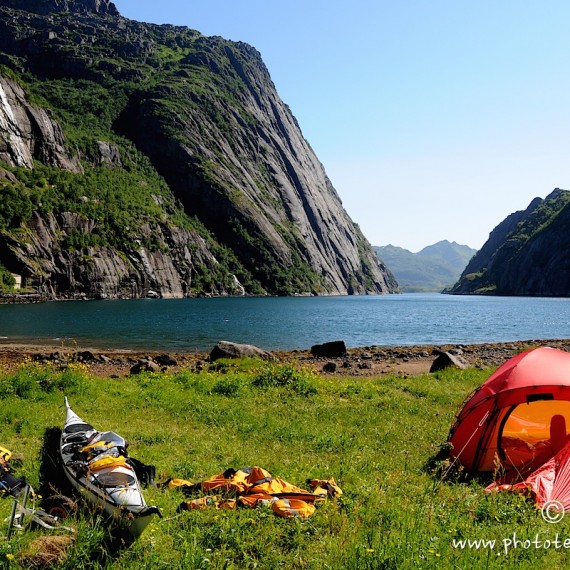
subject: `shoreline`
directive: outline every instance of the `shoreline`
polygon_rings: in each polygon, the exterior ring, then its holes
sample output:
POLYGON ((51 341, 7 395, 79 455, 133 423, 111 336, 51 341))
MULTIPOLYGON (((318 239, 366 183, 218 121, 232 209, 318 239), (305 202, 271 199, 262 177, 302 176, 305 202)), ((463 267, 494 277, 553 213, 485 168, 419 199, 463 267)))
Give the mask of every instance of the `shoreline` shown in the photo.
MULTIPOLYGON (((325 373, 329 375, 360 377, 387 374, 414 376, 428 373, 433 362, 440 352, 454 352, 461 355, 470 367, 487 368, 496 368, 516 354, 527 349, 548 346, 570 352, 570 339, 552 339, 548 340, 529 340, 498 343, 428 345, 376 346, 348 348, 345 356, 334 358, 314 357, 309 348, 289 351, 270 351, 279 363, 294 363, 311 368, 322 373, 324 365, 331 362, 336 365, 334 371, 325 373)), ((64 365, 69 361, 80 361, 88 365, 90 374, 97 377, 120 377, 129 375, 131 367, 141 360, 168 355, 176 363, 161 368, 166 371, 175 372, 180 369, 201 369, 208 364, 209 352, 199 351, 167 351, 85 347, 75 344, 68 346, 57 344, 11 343, 0 340, 0 369, 12 370, 27 360, 64 365)))

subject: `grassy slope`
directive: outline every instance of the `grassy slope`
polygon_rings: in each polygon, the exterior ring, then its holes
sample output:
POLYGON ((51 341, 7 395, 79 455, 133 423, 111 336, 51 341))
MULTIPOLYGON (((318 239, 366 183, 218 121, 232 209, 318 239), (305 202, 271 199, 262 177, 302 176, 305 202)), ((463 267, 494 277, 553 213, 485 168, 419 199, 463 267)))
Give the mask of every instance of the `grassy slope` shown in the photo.
MULTIPOLYGON (((63 425, 63 389, 78 413, 97 427, 116 430, 130 441, 130 455, 157 466, 157 480, 175 476, 198 481, 231 467, 260 465, 279 477, 303 487, 306 477, 335 478, 345 493, 339 500, 330 500, 306 521, 280 519, 265 510, 174 512, 184 497, 177 491, 149 487, 145 494, 148 503, 160 506, 166 518, 156 519, 135 544, 105 561, 101 568, 340 568, 560 568, 568 565, 570 557, 563 549, 522 547, 504 553, 502 540, 514 537, 533 540, 538 533, 541 540, 570 537, 570 518, 556 525, 545 523, 529 502, 513 494, 486 496, 483 484, 442 482, 423 468, 444 441, 454 414, 466 395, 489 375, 485 370, 452 371, 412 378, 389 376, 366 379, 329 379, 289 368, 265 369, 265 379, 289 379, 288 386, 259 388, 251 384, 260 367, 249 362, 241 370, 227 369, 220 372, 182 372, 175 376, 149 375, 118 380, 93 378, 79 367, 60 374, 32 364, 23 369, 0 373, 0 443, 24 456, 20 471, 37 485, 40 446, 45 429, 63 425), (453 539, 497 539, 496 549, 453 548, 453 539)), ((78 523, 78 539, 62 568, 94 568, 106 532, 101 522, 84 512, 78 523)), ((17 533, 9 546, 0 538, 0 567, 8 549, 15 554, 28 550, 36 532, 17 533)), ((0 500, 0 520, 9 514, 11 500, 0 500)))

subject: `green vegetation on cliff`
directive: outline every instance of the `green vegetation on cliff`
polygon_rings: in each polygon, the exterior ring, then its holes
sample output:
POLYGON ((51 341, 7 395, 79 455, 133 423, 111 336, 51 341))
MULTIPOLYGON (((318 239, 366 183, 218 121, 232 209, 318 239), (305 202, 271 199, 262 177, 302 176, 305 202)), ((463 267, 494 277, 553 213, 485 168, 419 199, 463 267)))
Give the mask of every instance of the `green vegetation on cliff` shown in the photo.
POLYGON ((556 189, 544 199, 535 198, 526 210, 513 213, 497 226, 490 235, 489 239, 466 267, 459 280, 449 292, 459 294, 519 295, 532 296, 570 296, 570 191, 556 189))
POLYGON ((168 250, 169 246, 158 233, 143 230, 144 226, 161 223, 192 231, 207 241, 219 262, 214 268, 196 264, 192 293, 198 295, 210 292, 215 284, 229 286, 234 274, 252 293, 264 291, 227 247, 217 243, 205 227, 195 217, 189 217, 175 201, 167 186, 142 155, 127 142, 123 142, 121 157, 123 164, 121 168, 105 166, 94 167, 86 164, 83 175, 36 163, 33 169, 0 165, 5 171, 13 174, 16 180, 0 178, 0 228, 17 239, 26 233, 21 229, 31 218, 34 212, 41 216, 50 213, 76 213, 75 227, 67 229, 60 242, 62 249, 79 252, 87 248, 103 248, 108 247, 127 252, 143 247, 149 251, 168 250))
POLYGON ((0 263, 0 292, 5 292, 10 291, 15 287, 16 282, 12 274, 0 263))

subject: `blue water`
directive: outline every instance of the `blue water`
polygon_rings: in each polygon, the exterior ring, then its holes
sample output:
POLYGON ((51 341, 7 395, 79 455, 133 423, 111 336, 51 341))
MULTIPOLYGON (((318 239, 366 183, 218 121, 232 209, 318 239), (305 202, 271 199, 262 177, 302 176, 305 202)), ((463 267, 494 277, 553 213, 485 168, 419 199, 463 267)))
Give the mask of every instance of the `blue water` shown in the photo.
POLYGON ((60 343, 67 346, 110 348, 185 351, 209 351, 220 339, 252 344, 270 350, 306 349, 315 344, 333 340, 344 340, 348 347, 442 344, 465 344, 527 340, 570 339, 570 298, 539 298, 456 296, 433 294, 403 294, 399 295, 371 296, 274 298, 225 298, 203 299, 53 302, 31 305, 0 305, 0 342, 60 343))

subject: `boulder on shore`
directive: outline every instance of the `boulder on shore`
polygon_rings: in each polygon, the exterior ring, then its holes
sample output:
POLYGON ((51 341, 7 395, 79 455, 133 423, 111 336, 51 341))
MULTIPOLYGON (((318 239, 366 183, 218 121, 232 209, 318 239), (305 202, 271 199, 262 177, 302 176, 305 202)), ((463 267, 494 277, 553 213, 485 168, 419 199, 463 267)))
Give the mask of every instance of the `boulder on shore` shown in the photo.
POLYGON ((335 362, 331 362, 329 361, 323 366, 322 371, 326 373, 332 373, 336 372, 337 368, 337 364, 335 362))
POLYGON ((139 359, 130 369, 130 374, 133 375, 140 374, 146 372, 160 372, 160 368, 159 364, 153 361, 151 357, 139 359))
POLYGON ((453 367, 460 369, 466 369, 469 367, 469 363, 460 355, 449 352, 440 352, 432 364, 429 372, 432 373, 446 368, 453 367))
POLYGON ((209 356, 210 363, 222 358, 232 358, 257 357, 266 360, 274 360, 275 358, 271 353, 252 345, 240 344, 227 341, 220 341, 212 350, 209 356))
POLYGON ((311 348, 311 354, 316 357, 334 358, 338 358, 346 356, 347 351, 346 346, 344 341, 339 340, 337 341, 333 341, 321 344, 313 345, 311 348))

